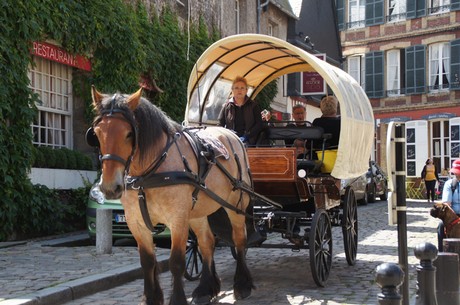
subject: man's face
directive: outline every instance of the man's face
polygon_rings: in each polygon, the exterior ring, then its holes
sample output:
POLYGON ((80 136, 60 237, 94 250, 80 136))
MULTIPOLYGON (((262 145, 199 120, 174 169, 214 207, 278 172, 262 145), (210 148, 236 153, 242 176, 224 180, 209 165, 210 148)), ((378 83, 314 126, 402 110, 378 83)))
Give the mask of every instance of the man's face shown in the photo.
POLYGON ((292 115, 295 121, 305 121, 305 110, 302 108, 301 107, 294 109, 294 110, 292 115))

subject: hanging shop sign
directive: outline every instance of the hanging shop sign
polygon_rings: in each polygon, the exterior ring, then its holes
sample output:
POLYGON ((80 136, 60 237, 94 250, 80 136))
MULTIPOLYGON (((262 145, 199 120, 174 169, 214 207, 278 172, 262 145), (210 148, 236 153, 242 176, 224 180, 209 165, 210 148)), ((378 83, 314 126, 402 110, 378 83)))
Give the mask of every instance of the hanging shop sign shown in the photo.
MULTIPOLYGON (((314 71, 315 72, 301 72, 301 95, 315 95, 326 94, 326 83, 323 78, 318 72, 314 71)), ((326 54, 325 53, 321 54, 313 54, 318 58, 322 60, 326 60, 326 54)))
POLYGON ((49 43, 43 42, 38 42, 34 41, 32 47, 31 54, 53 61, 66 65, 78 68, 79 69, 87 71, 91 71, 91 62, 85 57, 81 55, 77 55, 71 54, 63 49, 59 47, 49 43))

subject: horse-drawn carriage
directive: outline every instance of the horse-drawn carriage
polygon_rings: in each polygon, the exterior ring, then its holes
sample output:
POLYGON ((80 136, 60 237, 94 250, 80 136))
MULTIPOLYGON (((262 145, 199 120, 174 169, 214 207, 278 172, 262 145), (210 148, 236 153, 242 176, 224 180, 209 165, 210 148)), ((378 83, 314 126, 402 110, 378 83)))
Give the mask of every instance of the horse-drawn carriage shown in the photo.
MULTIPOLYGON (((247 78, 250 98, 254 99, 263 87, 275 79, 286 74, 305 71, 310 72, 315 71, 321 75, 340 102, 341 114, 341 127, 340 140, 336 158, 332 171, 324 170, 325 165, 330 166, 329 154, 335 153, 322 150, 320 160, 312 160, 313 155, 306 159, 298 160, 295 148, 276 145, 261 145, 247 148, 255 195, 254 223, 260 232, 278 232, 292 243, 284 246, 296 249, 301 248, 309 248, 312 274, 317 285, 324 286, 329 274, 332 262, 332 241, 331 226, 342 226, 346 258, 349 265, 354 265, 356 259, 358 238, 357 207, 352 185, 347 183, 367 171, 374 130, 372 108, 362 88, 345 72, 286 42, 275 38, 261 35, 246 34, 228 37, 217 42, 207 49, 197 62, 190 76, 188 88, 188 102, 185 119, 186 126, 203 126, 216 124, 219 111, 229 96, 233 79, 238 75, 247 78), (302 230, 298 233, 299 226, 302 230)), ((308 144, 314 141, 327 141, 327 136, 320 127, 293 128, 266 126, 265 134, 272 143, 276 140, 306 139, 308 144)), ((262 243, 260 247, 277 247, 282 246, 262 243)))
MULTIPOLYGON (((320 286, 325 286, 332 263, 332 225, 342 226, 347 262, 353 266, 357 252, 357 208, 353 188, 345 183, 367 171, 374 130, 372 108, 362 88, 345 72, 284 41, 264 35, 247 34, 224 38, 208 48, 197 62, 191 74, 188 87, 188 101, 184 123, 181 127, 141 96, 142 90, 130 95, 116 94, 109 96, 92 89, 93 103, 98 115, 87 135, 88 143, 100 147, 102 167, 101 190, 108 199, 121 197, 128 225, 137 242, 144 274, 144 296, 141 304, 163 304, 163 296, 158 280, 158 272, 150 230, 158 223, 166 224, 171 232, 170 270, 173 275, 173 289, 170 304, 186 304, 182 280, 185 269, 185 255, 189 227, 195 233, 203 263, 200 281, 193 293, 193 301, 198 304, 208 304, 219 293, 220 285, 213 258, 216 236, 229 240, 237 264, 234 280, 234 295, 236 299, 249 297, 254 286, 246 261, 247 233, 255 228, 259 232, 277 232, 290 241, 289 247, 296 249, 309 248, 313 279, 320 286), (315 71, 321 75, 340 103, 341 117, 340 139, 335 163, 330 173, 321 172, 321 166, 325 165, 324 156, 315 160, 297 160, 295 148, 276 146, 246 147, 231 130, 214 126, 223 103, 229 95, 232 80, 238 75, 245 77, 250 88, 249 94, 252 99, 271 81, 283 75, 303 71, 315 71)), ((321 128, 315 127, 294 129, 275 127, 267 129, 269 140, 296 138, 325 142, 328 137, 321 128)), ((256 245, 262 247, 278 247, 261 242, 256 245)), ((321 156, 327 155, 323 145, 321 156)))

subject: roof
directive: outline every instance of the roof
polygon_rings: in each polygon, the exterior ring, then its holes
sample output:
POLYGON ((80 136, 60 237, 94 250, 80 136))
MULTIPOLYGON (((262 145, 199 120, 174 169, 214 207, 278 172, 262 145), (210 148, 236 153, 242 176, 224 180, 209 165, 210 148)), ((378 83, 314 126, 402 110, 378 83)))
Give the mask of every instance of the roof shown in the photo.
POLYGON ((187 105, 184 122, 185 125, 197 125, 215 123, 222 106, 230 96, 232 80, 237 76, 244 76, 247 80, 249 89, 248 93, 253 100, 264 86, 281 76, 286 74, 305 71, 316 72, 322 76, 339 101, 341 116, 341 130, 339 148, 335 165, 331 175, 337 178, 354 178, 366 172, 374 135, 374 120, 372 108, 364 91, 352 77, 342 70, 287 42, 271 36, 256 34, 241 34, 224 38, 211 45, 201 56, 196 63, 190 75, 187 92, 187 105))
POLYGON ((296 15, 293 11, 289 0, 269 0, 269 2, 276 6, 283 12, 292 18, 297 19, 298 19, 298 15, 296 15))

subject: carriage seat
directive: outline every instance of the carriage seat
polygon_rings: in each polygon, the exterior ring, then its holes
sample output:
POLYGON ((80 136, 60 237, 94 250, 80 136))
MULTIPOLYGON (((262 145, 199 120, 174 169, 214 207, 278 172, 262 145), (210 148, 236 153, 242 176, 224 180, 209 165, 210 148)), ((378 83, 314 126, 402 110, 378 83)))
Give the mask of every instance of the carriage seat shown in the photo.
POLYGON ((321 150, 324 151, 326 140, 331 138, 331 134, 324 133, 324 128, 317 126, 300 127, 269 127, 265 130, 267 138, 270 140, 288 140, 303 139, 307 140, 309 152, 308 155, 301 159, 297 159, 297 169, 303 169, 309 172, 319 172, 322 164, 322 160, 317 160, 316 153, 318 149, 314 149, 313 144, 319 140, 321 140, 322 144, 321 150))

